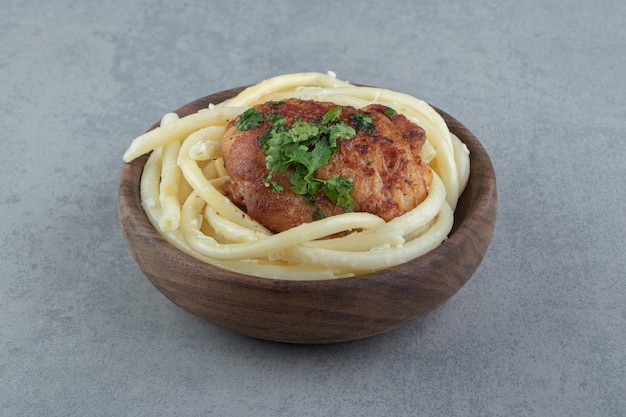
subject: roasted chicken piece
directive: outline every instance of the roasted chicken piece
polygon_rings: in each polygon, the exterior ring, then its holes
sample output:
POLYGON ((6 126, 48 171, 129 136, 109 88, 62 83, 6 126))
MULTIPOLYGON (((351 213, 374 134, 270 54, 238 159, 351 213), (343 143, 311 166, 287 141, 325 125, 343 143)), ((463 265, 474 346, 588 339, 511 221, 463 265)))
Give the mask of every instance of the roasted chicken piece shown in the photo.
POLYGON ((293 126, 294 122, 319 123, 331 109, 338 107, 333 103, 308 100, 289 99, 279 102, 270 102, 254 106, 253 110, 264 115, 252 126, 243 130, 237 123, 239 118, 230 123, 221 141, 221 148, 227 172, 232 180, 222 187, 223 193, 252 217, 272 231, 280 232, 317 218, 342 213, 348 210, 373 213, 388 221, 414 208, 426 198, 432 177, 430 169, 421 159, 420 152, 425 139, 425 131, 404 116, 383 105, 373 104, 361 109, 343 106, 337 121, 342 122, 354 129, 354 137, 337 140, 337 150, 327 162, 315 171, 315 177, 325 181, 339 175, 350 180, 353 187, 350 194, 354 204, 348 208, 336 204, 321 191, 311 195, 302 195, 292 192, 294 169, 290 166, 284 171, 273 172, 271 176, 272 185, 268 184, 266 160, 263 144, 274 125, 272 121, 281 118, 286 122, 285 127, 293 126))

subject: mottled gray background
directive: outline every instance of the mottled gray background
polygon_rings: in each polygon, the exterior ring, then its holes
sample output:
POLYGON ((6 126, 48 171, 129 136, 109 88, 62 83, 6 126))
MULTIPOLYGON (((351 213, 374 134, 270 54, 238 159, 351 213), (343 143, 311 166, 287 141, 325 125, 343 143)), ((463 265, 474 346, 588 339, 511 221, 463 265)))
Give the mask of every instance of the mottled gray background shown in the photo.
POLYGON ((534 416, 626 416, 625 158, 626 152, 626 3, 620 0, 438 1, 146 1, 0 0, 0 415, 5 416, 534 416), (426 318, 393 332, 365 340, 329 346, 290 346, 245 338, 204 323, 168 302, 142 275, 127 253, 118 224, 116 197, 122 154, 132 139, 168 111, 207 94, 286 72, 332 70, 342 79, 399 90, 420 97, 456 116, 478 136, 492 158, 499 184, 499 218, 490 250, 474 277, 452 300, 426 318))

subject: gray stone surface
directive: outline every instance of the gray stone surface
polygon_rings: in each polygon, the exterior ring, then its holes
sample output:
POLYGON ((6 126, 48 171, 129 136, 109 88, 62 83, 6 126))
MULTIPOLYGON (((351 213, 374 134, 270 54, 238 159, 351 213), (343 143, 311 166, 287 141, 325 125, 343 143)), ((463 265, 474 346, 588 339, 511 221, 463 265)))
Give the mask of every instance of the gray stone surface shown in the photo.
POLYGON ((348 1, 108 1, 98 2, 1 0, 0 9, 0 415, 5 416, 509 416, 626 416, 626 256, 626 179, 626 3, 618 0, 596 1, 348 1), (116 194, 122 154, 132 139, 169 111, 208 93, 255 82, 278 73, 331 69, 342 79, 404 91, 437 105, 466 124, 484 144, 494 163, 499 183, 499 218, 490 251, 474 277, 452 300, 426 318, 393 332, 365 340, 329 346, 291 346, 245 338, 207 324, 178 309, 149 284, 128 255, 118 224, 116 194))

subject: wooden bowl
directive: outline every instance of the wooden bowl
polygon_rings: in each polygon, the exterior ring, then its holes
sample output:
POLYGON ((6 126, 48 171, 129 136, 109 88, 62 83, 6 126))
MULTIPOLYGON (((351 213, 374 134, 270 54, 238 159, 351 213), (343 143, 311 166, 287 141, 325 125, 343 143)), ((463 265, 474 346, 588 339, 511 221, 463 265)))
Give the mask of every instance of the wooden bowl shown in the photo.
MULTIPOLYGON (((120 181, 118 207, 121 226, 130 253, 151 283, 173 302, 185 310, 213 324, 248 336, 275 341, 308 344, 340 342, 368 337, 400 327, 429 313, 449 299, 470 279, 486 253, 495 225, 497 205, 497 192, 494 170, 486 151, 472 133, 450 115, 438 110, 452 130, 470 149, 470 176, 455 213, 455 222, 449 238, 438 248, 410 262, 385 270, 355 277, 321 281, 290 281, 266 279, 235 273, 206 264, 174 248, 153 228, 140 204, 139 182, 147 156, 136 159, 123 167, 120 181)), ((199 99, 176 110, 181 117, 236 95, 243 88, 234 88, 199 99)))

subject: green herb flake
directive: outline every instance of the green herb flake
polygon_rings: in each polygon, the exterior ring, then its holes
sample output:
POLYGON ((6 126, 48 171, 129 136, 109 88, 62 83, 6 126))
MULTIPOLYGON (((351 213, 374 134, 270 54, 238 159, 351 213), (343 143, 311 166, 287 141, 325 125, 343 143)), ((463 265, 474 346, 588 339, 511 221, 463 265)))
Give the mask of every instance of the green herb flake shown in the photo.
POLYGON ((328 110, 324 115, 321 122, 322 124, 327 125, 334 122, 338 121, 340 116, 342 112, 342 110, 341 106, 337 106, 328 110))
POLYGON ((347 178, 340 175, 338 175, 326 181, 323 191, 326 196, 335 204, 343 208, 347 211, 353 211, 354 201, 350 195, 350 193, 354 187, 353 182, 354 182, 353 178, 347 178))
POLYGON ((352 139, 356 134, 355 129, 345 123, 341 121, 337 123, 326 128, 326 132, 328 135, 329 144, 336 152, 337 146, 337 141, 341 139, 352 139))
POLYGON ((318 207, 317 207, 313 213, 312 216, 313 221, 321 220, 327 217, 325 213, 318 207))
POLYGON ((372 117, 371 113, 367 112, 359 113, 350 115, 350 119, 354 122, 355 130, 373 130, 374 128, 372 117))
POLYGON ((259 126, 262 121, 263 123, 264 116, 262 112, 249 108, 241 114, 239 119, 235 125, 238 130, 250 130, 255 128, 259 126))
POLYGON ((390 107, 386 107, 385 113, 389 116, 392 117, 396 115, 397 113, 398 112, 394 109, 390 107))
POLYGON ((264 176, 264 184, 267 188, 271 186, 274 192, 279 192, 283 191, 284 187, 274 181, 271 181, 272 177, 272 173, 270 172, 264 176))
POLYGON ((306 142, 310 140, 318 137, 319 133, 319 127, 314 124, 308 123, 297 117, 296 119, 290 128, 288 132, 293 142, 306 142))
POLYGON ((275 128, 278 128, 283 126, 287 124, 287 119, 277 114, 270 114, 267 118, 269 122, 273 123, 275 128))

